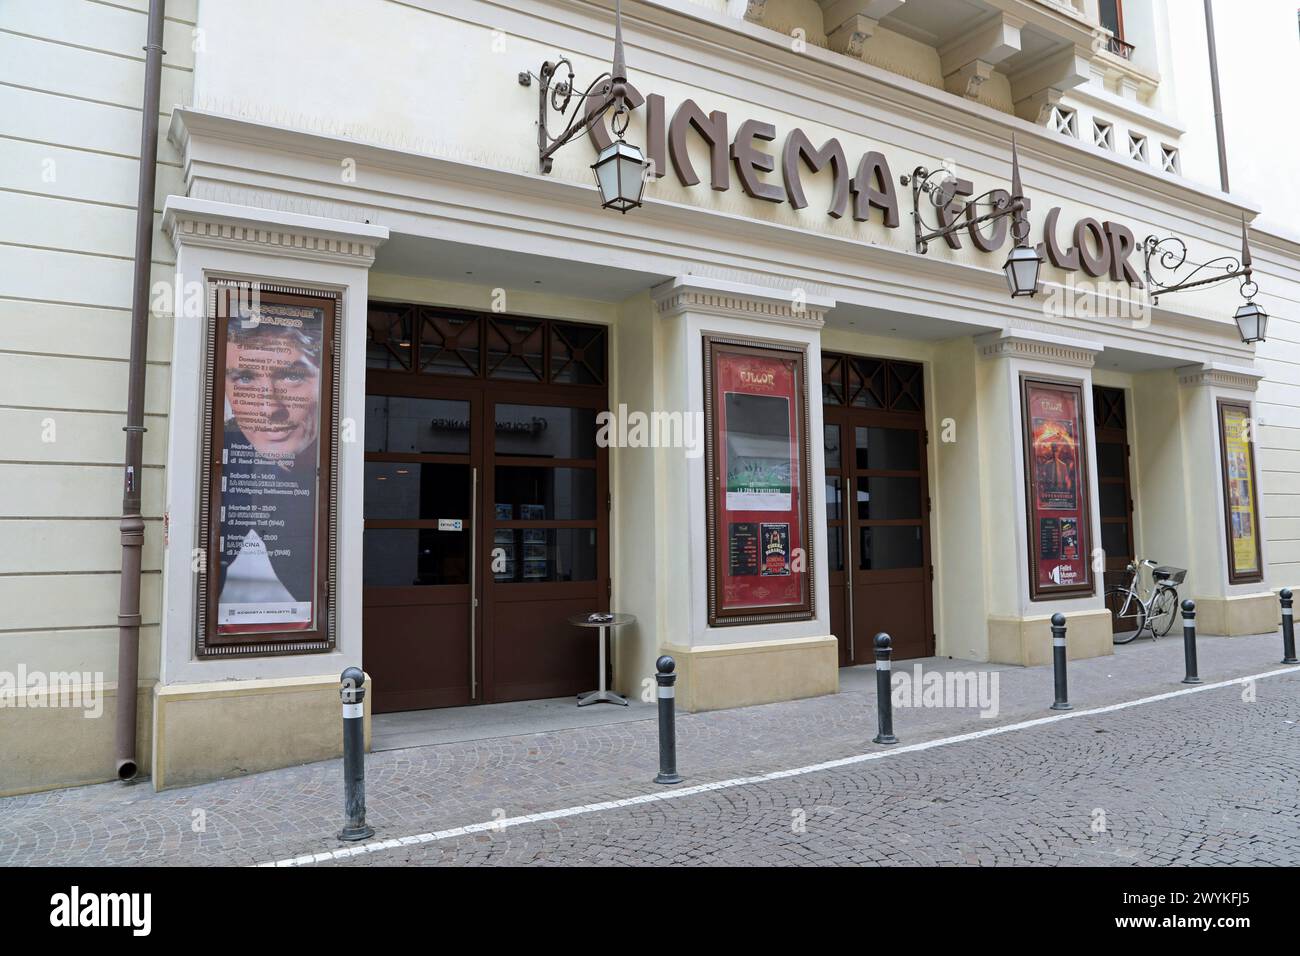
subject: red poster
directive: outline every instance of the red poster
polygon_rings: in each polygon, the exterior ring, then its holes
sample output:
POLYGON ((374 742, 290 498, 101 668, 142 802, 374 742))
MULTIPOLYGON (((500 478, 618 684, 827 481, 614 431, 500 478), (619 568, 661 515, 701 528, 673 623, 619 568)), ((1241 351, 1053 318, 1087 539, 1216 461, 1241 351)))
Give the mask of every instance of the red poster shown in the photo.
POLYGON ((803 352, 709 343, 713 449, 709 468, 714 497, 711 521, 716 623, 725 623, 729 612, 741 612, 750 620, 754 612, 797 612, 811 607, 806 514, 804 435, 803 352))
POLYGON ((1031 589, 1035 598, 1063 592, 1092 592, 1092 587, 1084 446, 1085 437, 1081 396, 1079 386, 1025 380, 1023 393, 1029 520, 1029 545, 1031 553, 1031 589))

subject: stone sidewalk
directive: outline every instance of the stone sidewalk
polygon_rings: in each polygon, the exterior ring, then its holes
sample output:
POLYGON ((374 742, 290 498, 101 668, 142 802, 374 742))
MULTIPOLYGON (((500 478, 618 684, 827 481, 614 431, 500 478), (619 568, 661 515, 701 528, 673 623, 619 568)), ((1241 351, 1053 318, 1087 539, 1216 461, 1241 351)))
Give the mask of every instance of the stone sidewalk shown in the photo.
MULTIPOLYGON (((341 761, 334 760, 160 793, 144 785, 108 784, 0 799, 0 865, 250 864, 336 850, 342 803, 341 761)), ((657 763, 656 721, 646 720, 556 732, 389 751, 367 757, 368 820, 382 839, 663 791, 651 782, 657 763)), ((869 741, 875 732, 874 668, 842 672, 842 693, 825 697, 678 717, 679 770, 694 784, 802 766, 879 749, 869 741)), ((1052 697, 1051 668, 1024 668, 931 659, 923 667, 997 675, 999 689, 997 717, 981 718, 974 708, 900 708, 895 711, 895 731, 905 744, 1046 716, 1052 697)), ((1173 636, 1118 648, 1114 656, 1070 663, 1070 699, 1078 710, 1180 689, 1183 673, 1182 640, 1173 636)), ((1275 670, 1282 655, 1279 634, 1199 640, 1200 674, 1207 683, 1275 670)), ((899 662, 898 669, 910 671, 915 662, 899 662)))

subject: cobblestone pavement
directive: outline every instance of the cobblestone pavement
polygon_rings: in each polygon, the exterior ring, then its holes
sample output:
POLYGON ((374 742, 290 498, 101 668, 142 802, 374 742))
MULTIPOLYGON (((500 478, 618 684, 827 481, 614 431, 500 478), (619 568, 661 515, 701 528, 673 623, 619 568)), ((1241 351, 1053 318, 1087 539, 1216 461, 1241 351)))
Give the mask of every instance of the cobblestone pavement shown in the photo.
MULTIPOLYGON (((1300 673, 1255 681, 1256 701, 1243 702, 1241 686, 1216 689, 1106 714, 1095 714, 815 773, 367 854, 348 863, 860 863, 1300 863, 1300 673), (1096 810, 1105 813, 1106 833, 1092 832, 1096 810), (805 830, 796 833, 794 811, 801 811, 805 830)), ((337 850, 342 801, 340 761, 325 762, 160 793, 143 786, 99 785, 0 800, 0 865, 249 864, 337 850)), ((369 819, 381 840, 665 791, 651 783, 657 756, 654 720, 371 754, 366 764, 369 819)), ((844 674, 844 691, 836 696, 679 717, 679 766, 692 785, 782 770, 873 751, 875 703, 870 670, 844 674)), ((972 708, 902 708, 895 713, 895 729, 906 745, 1044 716, 1052 695, 1050 668, 1011 668, 931 660, 926 668, 996 672, 1000 680, 999 713, 985 720, 972 708)), ((1180 689, 1182 642, 1167 640, 1120 649, 1114 657, 1071 662, 1071 700, 1082 709, 1180 689)), ((1278 635, 1200 641, 1201 676, 1210 682, 1273 670, 1280 655, 1278 635)))
POLYGON ((1256 702, 1243 702, 1241 685, 1111 713, 1089 716, 836 769, 772 780, 621 809, 533 823, 326 862, 331 865, 1087 865, 1300 865, 1300 674, 1258 681, 1256 702))

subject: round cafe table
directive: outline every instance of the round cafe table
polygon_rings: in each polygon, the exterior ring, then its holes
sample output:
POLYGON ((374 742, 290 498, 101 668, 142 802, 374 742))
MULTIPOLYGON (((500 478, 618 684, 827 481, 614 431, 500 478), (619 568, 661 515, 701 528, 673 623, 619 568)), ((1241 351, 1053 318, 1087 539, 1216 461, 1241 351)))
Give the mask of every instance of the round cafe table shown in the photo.
POLYGON ((627 706, 628 702, 625 697, 606 688, 606 629, 634 623, 636 619, 634 615, 623 613, 614 613, 601 620, 591 620, 591 614, 580 614, 569 616, 568 622, 577 627, 599 629, 599 678, 598 689, 578 696, 577 706, 582 707, 597 703, 604 702, 627 706))

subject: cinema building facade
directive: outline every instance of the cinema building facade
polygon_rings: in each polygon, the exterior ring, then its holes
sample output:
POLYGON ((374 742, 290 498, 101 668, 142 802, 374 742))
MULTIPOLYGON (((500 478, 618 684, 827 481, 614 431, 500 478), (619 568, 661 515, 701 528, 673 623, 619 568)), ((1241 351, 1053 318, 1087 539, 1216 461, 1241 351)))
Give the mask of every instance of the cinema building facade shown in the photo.
MULTIPOLYGON (((356 0, 334 3, 167 3, 144 443, 142 585, 135 761, 161 788, 331 756, 339 752, 338 673, 364 666, 374 713, 568 696, 594 684, 596 641, 570 617, 605 610, 636 616, 611 637, 611 686, 638 697, 660 653, 677 659, 680 707, 698 711, 835 693, 841 667, 871 663, 873 635, 889 632, 898 658, 937 656, 1028 665, 1050 661, 1049 617, 1065 613, 1072 657, 1110 655, 1118 622, 1104 595, 1135 556, 1185 568, 1202 634, 1239 635, 1275 629, 1278 588, 1296 583, 1298 511, 1287 478, 1300 464, 1300 402, 1288 377, 1299 357, 1300 242, 1262 223, 1259 205, 1217 187, 1214 142, 1176 118, 1204 107, 1204 27, 1185 44, 1162 2, 1125 2, 1122 40, 1110 4, 1005 0, 623 2, 627 114, 606 116, 539 161, 539 119, 553 137, 588 103, 598 112, 615 39, 612 5, 584 0, 356 0), (620 136, 650 162, 639 206, 605 209, 591 167, 620 136), (1252 275, 1151 299, 1201 261, 1241 258, 1245 226, 1252 275), (1266 341, 1247 343, 1237 320, 1247 277, 1271 318, 1266 341), (1016 245, 1043 257, 1033 296, 1015 295, 1004 266, 1016 245)), ((15 667, 106 672, 109 715, 119 711, 117 596, 93 582, 6 625, 15 667), (83 622, 76 602, 102 607, 83 622)), ((0 710, 25 755, 8 793, 113 776, 112 732, 50 711, 0 710)), ((45 288, 34 274, 19 297, 81 324, 101 290, 45 288)), ((53 367, 77 377, 53 333, 13 367, 26 381, 53 367)), ((119 538, 100 521, 94 548, 111 568, 119 538)), ((122 377, 95 405, 120 414, 122 377)), ((144 4, 119 25, 142 32, 144 4)), ((75 481, 117 482, 107 467, 75 481)), ((57 515, 55 502, 19 506, 57 515)))

